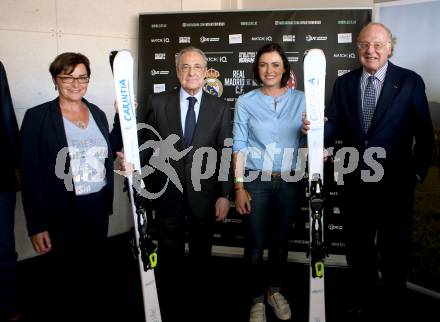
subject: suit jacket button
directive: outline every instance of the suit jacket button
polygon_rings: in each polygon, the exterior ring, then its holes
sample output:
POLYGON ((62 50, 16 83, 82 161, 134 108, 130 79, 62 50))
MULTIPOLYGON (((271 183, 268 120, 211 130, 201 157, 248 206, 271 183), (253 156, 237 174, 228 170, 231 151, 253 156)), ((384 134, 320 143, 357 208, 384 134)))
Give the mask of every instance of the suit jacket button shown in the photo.
POLYGON ((364 142, 366 147, 368 145, 368 141, 367 140, 364 142))

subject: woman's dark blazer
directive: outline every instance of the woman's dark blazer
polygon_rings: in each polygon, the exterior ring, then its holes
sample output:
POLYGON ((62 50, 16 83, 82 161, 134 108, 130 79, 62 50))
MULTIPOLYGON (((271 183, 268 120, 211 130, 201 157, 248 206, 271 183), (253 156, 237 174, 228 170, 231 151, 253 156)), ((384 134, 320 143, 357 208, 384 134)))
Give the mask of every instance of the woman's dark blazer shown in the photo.
MULTIPOLYGON (((70 210, 74 209, 75 196, 72 177, 70 171, 70 159, 67 153, 60 153, 59 167, 56 169, 57 156, 62 149, 68 146, 61 112, 59 104, 59 97, 54 100, 31 108, 26 111, 20 132, 21 142, 21 158, 22 192, 23 203, 29 236, 51 229, 52 225, 63 215, 71 215, 70 210)), ((109 153, 105 163, 107 183, 105 187, 104 208, 108 214, 112 214, 113 194, 113 160, 116 151, 120 149, 122 145, 119 123, 116 116, 113 131, 109 135, 109 128, 105 113, 96 106, 83 99, 107 143, 109 153)))

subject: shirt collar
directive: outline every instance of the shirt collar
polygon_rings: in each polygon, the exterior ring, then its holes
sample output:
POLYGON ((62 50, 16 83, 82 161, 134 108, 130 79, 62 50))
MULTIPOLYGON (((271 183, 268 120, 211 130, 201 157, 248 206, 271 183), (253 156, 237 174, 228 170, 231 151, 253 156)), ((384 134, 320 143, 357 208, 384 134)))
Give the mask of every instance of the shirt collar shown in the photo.
MULTIPOLYGON (((180 100, 183 101, 187 99, 187 98, 191 96, 181 87, 180 90, 180 100)), ((197 99, 197 103, 199 103, 200 104, 203 92, 203 89, 201 89, 193 96, 197 99)))
POLYGON ((388 60, 382 67, 378 69, 374 75, 372 75, 365 71, 365 69, 364 68, 362 74, 361 78, 364 80, 368 78, 369 76, 373 76, 381 82, 383 82, 384 81, 388 65, 388 60))

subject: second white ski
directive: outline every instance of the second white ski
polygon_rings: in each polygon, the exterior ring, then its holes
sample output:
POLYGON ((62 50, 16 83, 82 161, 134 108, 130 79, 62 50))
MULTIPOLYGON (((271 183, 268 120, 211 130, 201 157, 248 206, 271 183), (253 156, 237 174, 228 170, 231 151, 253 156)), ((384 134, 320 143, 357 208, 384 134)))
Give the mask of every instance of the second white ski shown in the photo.
POLYGON ((309 185, 308 189, 309 203, 309 254, 310 276, 309 303, 309 322, 325 322, 326 317, 325 310, 324 269, 324 261, 326 254, 324 246, 324 196, 323 189, 324 125, 325 76, 326 64, 325 56, 322 50, 318 49, 311 49, 306 54, 304 58, 304 85, 306 101, 306 108, 307 118, 310 122, 309 130, 307 134, 308 150, 308 165, 309 185))

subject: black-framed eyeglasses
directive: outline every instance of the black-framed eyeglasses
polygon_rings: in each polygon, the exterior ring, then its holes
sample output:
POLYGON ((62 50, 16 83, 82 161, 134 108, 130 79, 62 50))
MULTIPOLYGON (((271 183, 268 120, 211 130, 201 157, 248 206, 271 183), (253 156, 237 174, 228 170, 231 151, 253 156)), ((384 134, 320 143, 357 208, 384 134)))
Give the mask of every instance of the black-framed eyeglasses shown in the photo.
POLYGON ((74 77, 72 76, 57 76, 63 83, 70 84, 74 82, 74 80, 76 80, 81 84, 85 84, 89 83, 90 78, 87 76, 74 77))
POLYGON ((201 65, 197 65, 191 66, 187 64, 185 64, 180 67, 181 71, 186 73, 192 70, 197 73, 201 73, 204 69, 205 67, 201 65))
POLYGON ((380 50, 382 49, 390 43, 388 42, 383 43, 381 42, 376 42, 372 43, 368 42, 358 42, 357 45, 358 48, 362 50, 368 50, 372 45, 375 50, 380 50))

